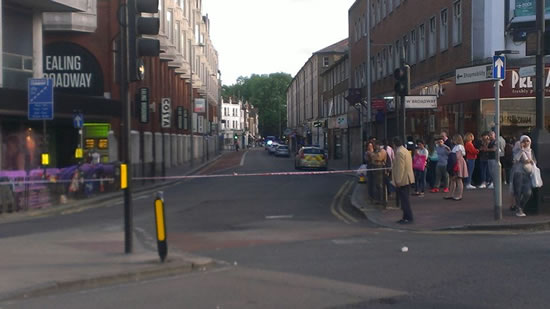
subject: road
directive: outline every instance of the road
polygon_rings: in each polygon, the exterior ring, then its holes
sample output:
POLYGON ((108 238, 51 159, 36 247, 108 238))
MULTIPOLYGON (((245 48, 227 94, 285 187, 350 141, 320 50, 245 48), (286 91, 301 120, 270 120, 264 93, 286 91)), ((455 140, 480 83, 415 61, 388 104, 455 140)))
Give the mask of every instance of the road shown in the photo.
MULTIPOLYGON (((550 297, 546 292, 550 272, 546 266, 550 256, 550 240, 547 232, 529 233, 498 232, 492 233, 416 233, 377 228, 354 212, 349 204, 349 194, 355 179, 348 175, 303 175, 288 176, 219 177, 185 181, 165 189, 169 249, 211 257, 219 261, 219 267, 178 276, 16 301, 0 304, 0 308, 327 308, 547 308, 550 297), (408 252, 400 251, 406 245, 408 252)), ((110 206, 96 208, 64 215, 11 224, 0 225, 0 238, 76 228, 96 228, 121 227, 121 207, 110 206)), ((216 172, 224 174, 293 171, 292 159, 270 157, 264 150, 251 150, 240 165, 216 172)), ((151 195, 135 195, 135 229, 139 240, 153 249, 155 245, 151 195)))

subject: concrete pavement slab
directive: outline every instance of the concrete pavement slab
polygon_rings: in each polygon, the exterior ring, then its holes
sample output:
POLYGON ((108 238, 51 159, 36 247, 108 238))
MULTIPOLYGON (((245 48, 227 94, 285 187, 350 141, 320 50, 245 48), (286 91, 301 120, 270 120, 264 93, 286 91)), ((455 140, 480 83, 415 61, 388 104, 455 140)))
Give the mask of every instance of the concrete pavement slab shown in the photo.
POLYGON ((462 201, 447 200, 443 199, 445 193, 426 193, 423 197, 411 196, 410 200, 414 216, 414 223, 404 225, 396 223, 402 216, 402 212, 399 208, 376 205, 368 200, 368 184, 357 184, 354 189, 351 200, 353 205, 365 215, 369 221, 379 226, 396 229, 421 231, 448 230, 500 230, 521 229, 525 230, 534 229, 550 229, 550 215, 546 214, 530 215, 526 217, 516 217, 515 212, 509 211, 513 201, 507 189, 503 191, 503 206, 502 210, 503 220, 494 221, 494 191, 489 189, 483 189, 465 190, 462 201))
POLYGON ((168 257, 166 263, 161 263, 156 251, 147 250, 138 241, 134 241, 134 254, 124 254, 124 234, 122 226, 98 230, 86 229, 76 229, 56 232, 33 234, 33 235, 0 239, 0 246, 2 250, 2 262, 0 268, 2 275, 0 282, 0 300, 42 295, 54 292, 93 287, 181 273, 210 266, 215 262, 211 259, 194 256, 169 250, 168 257))

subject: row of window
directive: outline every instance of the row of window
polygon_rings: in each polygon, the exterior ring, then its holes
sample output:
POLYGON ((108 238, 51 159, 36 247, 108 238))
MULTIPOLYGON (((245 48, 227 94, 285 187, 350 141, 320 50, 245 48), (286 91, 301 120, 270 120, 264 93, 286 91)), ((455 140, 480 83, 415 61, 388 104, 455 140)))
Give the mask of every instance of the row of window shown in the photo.
MULTIPOLYGON (((371 0, 370 17, 370 28, 373 28, 381 22, 388 16, 393 12, 393 10, 400 6, 405 0, 371 0)), ((368 21, 364 14, 354 25, 353 38, 351 38, 353 42, 356 42, 363 36, 367 33, 367 26, 368 21)))
POLYGON ((226 121, 224 125, 223 123, 222 129, 235 129, 239 130, 241 129, 240 124, 238 121, 226 121))
POLYGON ((224 116, 229 116, 238 117, 239 115, 239 108, 232 108, 224 107, 224 116), (230 111, 232 111, 232 115, 230 115, 230 111))
POLYGON ((332 88, 336 85, 344 81, 349 78, 349 74, 348 70, 349 64, 349 57, 347 59, 341 62, 333 68, 330 71, 323 75, 323 91, 327 91, 332 88))
POLYGON ((344 93, 336 95, 328 101, 326 100, 324 101, 321 113, 321 117, 325 118, 344 114, 348 112, 349 105, 345 99, 344 93))
MULTIPOLYGON (((439 12, 439 16, 434 16, 430 17, 427 23, 423 23, 408 32, 400 39, 396 40, 394 44, 389 44, 374 56, 370 58, 371 76, 373 82, 392 74, 395 68, 399 67, 402 59, 411 66, 430 57, 435 56, 437 51, 438 25, 439 23, 439 51, 443 52, 449 49, 449 36, 448 9, 444 8, 439 12)), ((453 47, 462 43, 462 5, 461 0, 457 0, 453 4, 452 12, 453 16, 452 31, 452 39, 453 47)), ((367 68, 364 64, 355 70, 355 87, 362 87, 366 85, 367 68)))

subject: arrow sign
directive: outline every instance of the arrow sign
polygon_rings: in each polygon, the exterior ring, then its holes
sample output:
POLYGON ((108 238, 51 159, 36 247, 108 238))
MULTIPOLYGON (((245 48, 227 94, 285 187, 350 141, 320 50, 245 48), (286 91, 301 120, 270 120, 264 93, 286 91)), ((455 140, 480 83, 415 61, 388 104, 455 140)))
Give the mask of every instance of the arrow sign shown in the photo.
POLYGON ((502 80, 505 79, 506 61, 505 57, 503 56, 493 56, 493 78, 502 80))

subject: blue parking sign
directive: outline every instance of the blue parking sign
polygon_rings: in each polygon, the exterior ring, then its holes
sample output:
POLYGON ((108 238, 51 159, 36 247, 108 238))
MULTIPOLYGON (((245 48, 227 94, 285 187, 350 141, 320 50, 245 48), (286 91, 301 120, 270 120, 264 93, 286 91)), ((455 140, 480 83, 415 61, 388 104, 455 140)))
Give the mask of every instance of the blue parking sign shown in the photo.
POLYGON ((51 120, 54 118, 53 115, 54 110, 53 101, 53 83, 51 79, 39 78, 32 78, 28 80, 28 120, 51 120))

